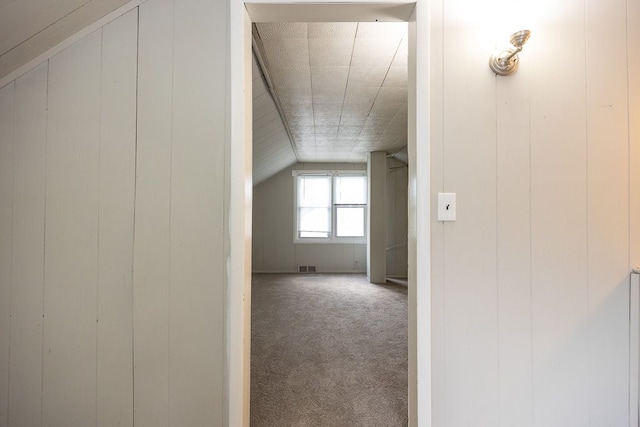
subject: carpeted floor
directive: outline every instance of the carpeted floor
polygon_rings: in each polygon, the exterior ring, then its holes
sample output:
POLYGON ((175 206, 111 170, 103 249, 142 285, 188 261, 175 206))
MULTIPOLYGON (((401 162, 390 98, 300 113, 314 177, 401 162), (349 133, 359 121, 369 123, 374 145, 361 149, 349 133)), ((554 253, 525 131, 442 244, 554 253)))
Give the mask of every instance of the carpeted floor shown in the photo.
POLYGON ((363 275, 318 275, 292 274, 288 275, 254 275, 252 283, 251 416, 251 427, 320 426, 342 426, 390 427, 407 425, 407 293, 406 287, 395 284, 371 285, 363 275))

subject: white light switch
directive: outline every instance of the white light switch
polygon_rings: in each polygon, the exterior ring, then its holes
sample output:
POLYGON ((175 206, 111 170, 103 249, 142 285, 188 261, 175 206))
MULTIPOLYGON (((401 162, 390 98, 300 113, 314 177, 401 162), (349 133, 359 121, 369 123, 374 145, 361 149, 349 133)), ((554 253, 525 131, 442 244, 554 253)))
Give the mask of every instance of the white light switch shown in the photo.
POLYGON ((438 193, 438 221, 456 221, 456 193, 438 193))

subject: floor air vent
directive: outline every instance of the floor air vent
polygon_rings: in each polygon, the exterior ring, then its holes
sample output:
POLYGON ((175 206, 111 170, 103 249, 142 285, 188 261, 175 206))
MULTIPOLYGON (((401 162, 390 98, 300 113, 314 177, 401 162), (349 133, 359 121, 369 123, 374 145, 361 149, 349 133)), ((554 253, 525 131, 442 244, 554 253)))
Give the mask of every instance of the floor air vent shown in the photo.
POLYGON ((299 273, 315 273, 316 271, 316 266, 304 266, 300 265, 299 267, 298 265, 299 271, 299 273))

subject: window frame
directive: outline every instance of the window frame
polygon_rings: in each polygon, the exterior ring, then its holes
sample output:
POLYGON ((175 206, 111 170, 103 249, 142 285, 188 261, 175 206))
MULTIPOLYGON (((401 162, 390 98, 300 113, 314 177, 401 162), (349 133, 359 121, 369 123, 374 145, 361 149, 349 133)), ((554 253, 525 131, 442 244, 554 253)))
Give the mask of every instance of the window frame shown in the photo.
POLYGON ((299 244, 366 244, 368 235, 368 189, 369 183, 368 175, 366 170, 294 170, 292 173, 294 183, 293 188, 294 199, 293 204, 294 216, 293 227, 294 243, 299 244), (299 237, 299 223, 298 176, 323 176, 330 177, 331 194, 330 213, 330 226, 329 237, 299 237), (336 235, 337 229, 337 207, 351 208, 354 207, 364 207, 364 235, 361 237, 339 237, 336 235), (336 178, 342 176, 356 176, 365 178, 365 204, 336 204, 336 178))

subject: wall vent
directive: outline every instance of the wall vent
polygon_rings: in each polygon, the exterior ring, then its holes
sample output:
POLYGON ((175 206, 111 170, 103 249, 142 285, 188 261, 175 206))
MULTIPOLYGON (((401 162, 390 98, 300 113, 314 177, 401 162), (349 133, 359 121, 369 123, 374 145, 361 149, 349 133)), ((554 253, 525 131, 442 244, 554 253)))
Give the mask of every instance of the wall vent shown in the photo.
POLYGON ((316 266, 305 266, 299 265, 298 268, 299 273, 316 273, 316 266))

